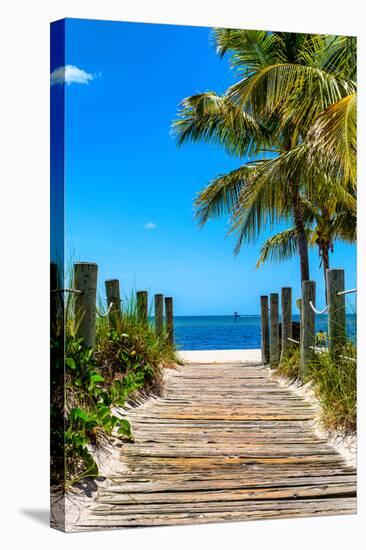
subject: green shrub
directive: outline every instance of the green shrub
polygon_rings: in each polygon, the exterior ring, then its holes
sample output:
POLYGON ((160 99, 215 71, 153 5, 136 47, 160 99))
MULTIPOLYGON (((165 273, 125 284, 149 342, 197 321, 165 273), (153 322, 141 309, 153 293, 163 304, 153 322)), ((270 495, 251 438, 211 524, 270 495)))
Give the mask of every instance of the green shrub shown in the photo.
POLYGON ((51 389, 51 436, 53 440, 52 472, 54 476, 51 483, 68 487, 86 477, 98 475, 98 467, 93 457, 92 450, 103 447, 112 434, 121 437, 126 443, 134 441, 129 422, 112 414, 112 407, 123 407, 127 401, 133 401, 138 394, 160 393, 162 385, 162 369, 165 363, 176 362, 175 350, 168 345, 165 337, 157 338, 152 327, 138 321, 135 304, 133 301, 129 302, 117 326, 111 327, 106 318, 97 319, 95 349, 83 350, 82 341, 75 337, 76 329, 72 313, 73 308, 68 299, 66 306, 65 369, 63 373, 64 360, 56 342, 51 342, 52 364, 51 389), (63 385, 65 389, 65 397, 63 398, 63 385))

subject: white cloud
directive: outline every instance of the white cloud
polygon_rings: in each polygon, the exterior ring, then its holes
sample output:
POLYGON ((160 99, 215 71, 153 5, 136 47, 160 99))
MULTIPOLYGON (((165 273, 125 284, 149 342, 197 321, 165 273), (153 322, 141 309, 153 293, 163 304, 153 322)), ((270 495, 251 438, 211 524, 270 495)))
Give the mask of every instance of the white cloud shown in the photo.
POLYGON ((151 229, 156 229, 157 227, 157 225, 153 222, 149 222, 145 224, 144 228, 146 229, 153 230, 151 229))
POLYGON ((81 84, 87 84, 94 79, 96 75, 91 74, 73 65, 67 65, 64 67, 59 67, 52 71, 51 76, 51 85, 67 83, 66 84, 76 83, 81 84))

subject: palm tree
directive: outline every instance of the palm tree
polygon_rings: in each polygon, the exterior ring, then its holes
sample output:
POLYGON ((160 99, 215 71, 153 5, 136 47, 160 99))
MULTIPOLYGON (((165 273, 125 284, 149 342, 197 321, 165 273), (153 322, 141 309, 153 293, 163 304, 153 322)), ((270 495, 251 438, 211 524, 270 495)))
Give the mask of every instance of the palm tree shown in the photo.
MULTIPOLYGON (((345 114, 347 97, 352 97, 355 92, 354 72, 355 62, 355 40, 346 37, 254 31, 215 29, 214 38, 219 55, 229 54, 232 66, 242 78, 221 97, 212 92, 192 96, 183 100, 178 119, 173 125, 179 144, 189 141, 205 140, 220 144, 233 154, 255 160, 246 163, 233 172, 215 178, 196 198, 197 215, 202 225, 210 218, 227 213, 231 215, 231 232, 238 234, 236 253, 240 250, 242 243, 256 238, 263 227, 276 224, 279 220, 291 220, 294 226, 302 280, 309 280, 308 241, 301 201, 301 196, 310 199, 321 194, 348 201, 348 191, 344 189, 345 177, 353 176, 352 170, 346 170, 347 160, 341 150, 335 152, 332 148, 338 140, 327 141, 327 126, 331 125, 335 136, 343 123, 335 121, 331 109, 345 114), (329 163, 319 162, 314 143, 320 140, 322 149, 328 153, 329 163), (338 177, 330 177, 327 172, 331 167, 338 177), (339 169, 340 159, 346 163, 339 169), (338 171, 333 167, 338 161, 338 171)), ((354 162, 349 154, 348 165, 354 162)))
MULTIPOLYGON (((340 209, 334 212, 331 207, 327 206, 318 207, 308 201, 303 201, 302 205, 305 222, 305 227, 308 243, 310 247, 317 247, 319 252, 320 264, 323 268, 325 287, 326 285, 326 272, 330 265, 330 252, 333 252, 335 240, 341 240, 350 243, 356 243, 356 216, 355 212, 351 212, 348 208, 340 209)), ((294 256, 297 252, 296 227, 291 228, 284 230, 267 239, 262 246, 257 264, 258 267, 267 261, 284 261, 294 256)), ((326 301, 327 296, 325 292, 326 301)))

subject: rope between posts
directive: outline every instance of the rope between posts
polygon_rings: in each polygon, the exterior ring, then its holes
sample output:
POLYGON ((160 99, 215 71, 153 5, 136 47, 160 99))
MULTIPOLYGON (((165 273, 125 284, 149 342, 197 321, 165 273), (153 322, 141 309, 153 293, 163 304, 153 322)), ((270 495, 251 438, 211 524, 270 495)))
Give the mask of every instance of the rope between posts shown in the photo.
POLYGON ((341 355, 339 355, 340 358, 351 361, 352 362, 357 363, 357 359, 341 355))
POLYGON ((296 340, 289 337, 288 336, 287 340, 294 343, 299 344, 300 344, 300 342, 296 340))
POLYGON ((357 288, 353 288, 355 289, 346 290, 337 292, 337 296, 353 293, 356 293, 357 292, 357 288))
POLYGON ((97 314, 100 318, 104 318, 108 316, 112 308, 113 304, 113 302, 111 302, 107 310, 104 314, 101 313, 98 308, 96 308, 96 312, 97 314))
POLYGON ((64 288, 62 289, 56 289, 49 291, 52 293, 59 293, 64 292, 76 294, 80 295, 84 293, 83 292, 82 290, 78 290, 69 288, 64 288))
MULTIPOLYGON (((329 351, 325 349, 320 347, 310 346, 309 345, 309 349, 311 349, 315 351, 321 352, 323 353, 329 351)), ((357 363, 357 359, 341 355, 339 355, 340 358, 353 362, 357 363)), ((289 340, 291 342, 298 344, 300 344, 300 342, 296 340, 289 337, 286 339, 289 340)))
POLYGON ((328 305, 322 310, 317 310, 313 304, 311 300, 310 299, 309 304, 314 313, 318 314, 322 314, 326 313, 328 309, 328 305))

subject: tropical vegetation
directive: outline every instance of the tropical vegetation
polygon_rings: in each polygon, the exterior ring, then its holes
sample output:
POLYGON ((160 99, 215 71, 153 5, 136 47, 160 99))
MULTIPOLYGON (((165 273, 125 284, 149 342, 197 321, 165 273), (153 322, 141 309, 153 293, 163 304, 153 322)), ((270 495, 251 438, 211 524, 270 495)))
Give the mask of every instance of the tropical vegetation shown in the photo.
MULTIPOLYGON (((265 240, 256 266, 270 260, 283 261, 295 255, 299 256, 302 281, 310 279, 308 247, 317 247, 324 277, 330 266, 330 255, 337 240, 354 243, 356 239, 356 123, 357 116, 356 39, 352 37, 312 34, 273 32, 233 29, 214 29, 213 42, 219 56, 228 56, 235 81, 222 95, 210 90, 184 98, 172 127, 178 144, 201 141, 214 143, 242 161, 237 169, 225 174, 216 175, 199 193, 195 200, 196 217, 201 225, 214 218, 229 216, 229 234, 236 237, 235 253, 239 253, 244 243, 256 241, 263 230, 283 229, 265 240)), ((302 382, 311 382, 322 406, 324 425, 351 433, 356 427, 356 349, 353 341, 349 341, 336 361, 327 352, 314 354, 313 363, 302 382)), ((299 353, 295 346, 277 367, 277 373, 293 379, 301 379, 299 353)))
POLYGON ((246 162, 232 172, 217 176, 200 192, 195 202, 197 217, 202 225, 210 219, 224 215, 230 215, 230 232, 237 236, 235 252, 239 252, 243 243, 255 240, 263 229, 276 226, 280 222, 290 225, 288 232, 266 244, 262 252, 260 263, 269 257, 282 259, 295 252, 299 255, 302 281, 310 278, 308 246, 317 240, 324 266, 329 265, 329 253, 336 238, 355 239, 347 229, 345 238, 340 213, 354 220, 356 207, 356 41, 353 37, 225 29, 216 29, 212 36, 219 56, 229 55, 231 69, 239 79, 221 95, 210 91, 185 98, 172 128, 180 145, 188 141, 208 141, 219 145, 246 162), (316 200, 318 217, 315 211, 309 217, 309 206, 316 200), (330 227, 324 228, 325 219, 319 220, 325 209, 330 227))
MULTIPOLYGON (((317 206, 316 201, 311 202, 302 198, 302 207, 308 246, 317 248, 320 260, 320 264, 323 268, 325 287, 326 285, 326 273, 330 266, 330 254, 334 249, 334 244, 336 240, 340 240, 350 243, 355 243, 356 239, 356 213, 344 207, 341 203, 334 207, 325 203, 321 205, 317 206)), ((267 239, 262 246, 257 264, 258 268, 263 263, 269 260, 281 261, 286 260, 294 256, 297 252, 297 248, 296 227, 291 227, 282 231, 267 239)))
POLYGON ((125 301, 121 318, 116 324, 111 325, 105 317, 97 319, 95 345, 93 349, 85 349, 82 340, 77 337, 77 329, 73 312, 73 298, 69 297, 64 307, 66 320, 66 333, 62 334, 62 323, 59 324, 59 331, 51 341, 52 378, 51 383, 51 433, 52 443, 51 454, 53 485, 67 488, 87 477, 98 477, 99 471, 95 453, 105 450, 113 438, 118 438, 127 443, 133 441, 133 434, 129 422, 121 413, 126 403, 130 404, 150 394, 159 395, 162 385, 162 370, 164 365, 176 360, 175 352, 168 343, 165 335, 158 339, 151 325, 140 322, 134 299, 125 301))

